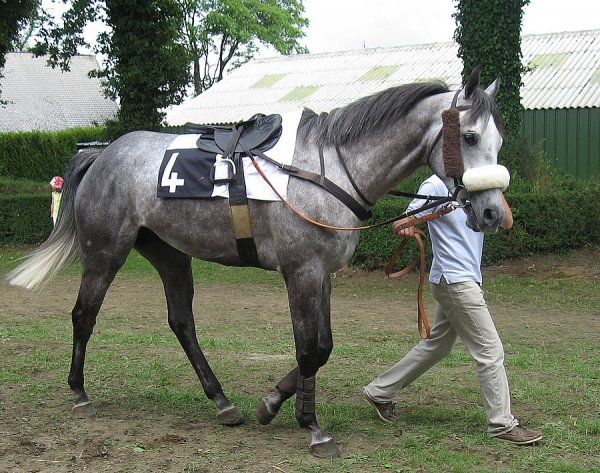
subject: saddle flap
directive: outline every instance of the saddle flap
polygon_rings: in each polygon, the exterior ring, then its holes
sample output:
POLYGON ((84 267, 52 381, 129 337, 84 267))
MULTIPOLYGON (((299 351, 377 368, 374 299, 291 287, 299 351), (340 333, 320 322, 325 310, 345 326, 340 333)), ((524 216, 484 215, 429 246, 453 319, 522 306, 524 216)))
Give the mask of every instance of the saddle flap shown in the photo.
MULTIPOLYGON (((262 152, 272 148, 278 141, 282 131, 282 117, 276 113, 271 115, 260 115, 255 118, 237 125, 244 127, 241 132, 240 136, 232 152, 242 152, 246 150, 260 149, 262 152)), ((214 140, 218 148, 224 151, 230 146, 232 146, 231 140, 235 133, 235 130, 214 129, 214 140)))
POLYGON ((200 136, 196 142, 196 145, 200 150, 215 154, 223 154, 223 150, 219 148, 214 139, 214 133, 207 133, 209 134, 204 134, 200 136))

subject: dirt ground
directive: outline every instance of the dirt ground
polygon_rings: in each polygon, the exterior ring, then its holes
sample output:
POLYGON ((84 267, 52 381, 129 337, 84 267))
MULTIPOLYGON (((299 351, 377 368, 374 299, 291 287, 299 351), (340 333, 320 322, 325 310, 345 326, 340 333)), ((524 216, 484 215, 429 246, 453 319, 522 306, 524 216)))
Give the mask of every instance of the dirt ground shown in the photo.
MULTIPOLYGON (((57 386, 37 404, 15 401, 21 394, 20 386, 4 382, 0 387, 0 472, 43 472, 194 471, 290 472, 295 471, 280 451, 293 452, 304 467, 319 463, 307 453, 308 435, 296 427, 293 419, 266 427, 261 426, 246 412, 247 422, 245 426, 233 429, 220 426, 215 418, 189 419, 168 407, 164 413, 154 408, 132 411, 114 399, 100 399, 95 404, 99 414, 94 418, 78 419, 69 415, 71 396, 65 385, 57 386)), ((594 246, 562 257, 545 256, 513 261, 486 268, 486 275, 508 274, 517 277, 540 278, 592 278, 600 284, 600 249, 594 246)), ((106 322, 122 313, 143 311, 143 317, 131 321, 131 331, 151 323, 161 327, 166 333, 163 296, 155 281, 141 281, 135 285, 117 278, 102 309, 106 322)), ((52 289, 36 293, 8 287, 4 282, 0 283, 0 327, 8 311, 42 317, 69 311, 72 306, 78 285, 77 278, 61 277, 52 283, 52 289)), ((233 325, 239 317, 248 325, 248 315, 259 318, 265 303, 265 293, 261 291, 246 291, 242 299, 236 286, 223 286, 217 293, 197 288, 197 295, 207 306, 217 306, 224 300, 228 301, 228 324, 233 325)), ((377 323, 394 323, 399 314, 389 312, 389 301, 383 301, 379 307, 377 295, 362 301, 337 295, 335 289, 332 303, 333 313, 344 313, 347 320, 364 320, 364 313, 378 314, 377 323)), ((336 277, 353 283, 374 282, 388 284, 381 272, 340 271, 336 277)), ((269 312, 285 315, 287 308, 286 292, 282 289, 269 294, 269 312)), ((362 446, 359 438, 346 440, 343 448, 360 452, 362 446)), ((510 309, 493 308, 494 313, 502 323, 507 323, 510 309)), ((282 360, 265 360, 275 365, 280 362, 282 375, 292 357, 282 354, 282 360)), ((226 390, 255 390, 241 381, 239 385, 229 383, 226 390)), ((29 346, 12 346, 25 354, 34 348, 29 346)), ((532 326, 532 336, 540 335, 545 328, 532 326)), ((410 330, 416 330, 411 314, 406 314, 411 321, 410 330)), ((289 325, 289 318, 283 316, 280 323, 289 325)), ((529 320, 535 320, 537 314, 530 311, 529 320)), ((355 402, 360 402, 360 394, 357 389, 355 402)), ((557 315, 557 324, 565 322, 557 315)), ((266 392, 255 392, 257 398, 266 392)), ((61 379, 66 379, 66 373, 61 373, 61 379)), ((190 378, 190 385, 197 381, 190 378)))

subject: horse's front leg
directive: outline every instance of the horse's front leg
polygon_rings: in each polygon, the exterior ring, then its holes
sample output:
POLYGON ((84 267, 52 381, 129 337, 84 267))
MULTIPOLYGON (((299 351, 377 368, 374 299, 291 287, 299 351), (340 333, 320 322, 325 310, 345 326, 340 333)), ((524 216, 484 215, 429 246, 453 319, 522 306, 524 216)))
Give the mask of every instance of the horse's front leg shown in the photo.
POLYGON ((296 367, 287 374, 277 385, 274 392, 260 400, 256 408, 256 417, 258 422, 263 425, 267 425, 274 419, 283 403, 295 394, 297 389, 298 368, 296 367))
POLYGON ((329 274, 317 272, 312 268, 298 269, 291 274, 285 275, 292 318, 298 367, 288 373, 278 384, 275 392, 262 400, 257 409, 257 418, 262 424, 270 423, 284 401, 296 393, 296 417, 300 426, 311 431, 312 439, 310 449, 317 457, 339 457, 339 450, 336 444, 318 424, 315 411, 316 389, 316 374, 319 368, 327 362, 333 346, 330 323, 330 297, 331 287, 329 274))
MULTIPOLYGON (((259 423, 263 425, 269 424, 276 416, 284 402, 296 394, 298 382, 298 368, 296 367, 284 376, 279 382, 273 392, 259 401, 256 410, 256 416, 259 423)), ((329 274, 325 274, 323 278, 321 298, 321 309, 319 313, 319 339, 318 346, 319 362, 319 367, 323 366, 328 360, 333 347, 332 335, 330 321, 330 309, 331 279, 329 274)))

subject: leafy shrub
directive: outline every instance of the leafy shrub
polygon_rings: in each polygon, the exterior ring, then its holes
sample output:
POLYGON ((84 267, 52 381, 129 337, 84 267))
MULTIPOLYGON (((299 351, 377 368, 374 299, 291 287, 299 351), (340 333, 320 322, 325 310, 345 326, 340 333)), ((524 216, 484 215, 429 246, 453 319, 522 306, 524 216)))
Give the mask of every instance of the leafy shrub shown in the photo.
MULTIPOLYGON (((507 150, 514 161, 525 160, 528 164, 511 164, 518 168, 512 170, 513 180, 505 195, 513 210, 514 227, 486 237, 483 262, 489 264, 505 259, 532 255, 547 252, 559 252, 589 243, 600 243, 600 180, 583 180, 561 175, 547 166, 543 156, 525 142, 516 140, 507 150), (530 173, 523 170, 533 168, 530 173)), ((99 129, 90 129, 88 135, 86 130, 70 130, 66 137, 48 139, 57 150, 72 147, 51 165, 43 166, 36 161, 43 159, 38 148, 35 160, 20 159, 23 176, 34 181, 0 177, 0 244, 40 243, 50 234, 52 222, 49 215, 50 191, 47 182, 52 175, 62 173, 78 141, 103 139, 99 129), (41 177, 28 177, 40 173, 41 177)), ((389 225, 380 228, 362 231, 357 248, 351 262, 354 266, 372 269, 384 267, 399 244, 389 225)), ((409 202, 409 198, 383 197, 374 208, 372 219, 365 224, 380 222, 402 214, 409 202)), ((431 172, 426 169, 422 169, 403 181, 398 190, 416 192, 420 184, 431 172)), ((13 135, 32 135, 5 141, 16 149, 16 142, 29 150, 46 140, 34 134, 25 133, 13 135)), ((410 243, 398 263, 398 267, 404 266, 415 259, 418 253, 417 244, 410 243)), ((9 161, 1 140, 7 137, 0 134, 0 174, 8 175, 2 166, 9 161)), ((431 248, 428 242, 428 264, 431 260, 431 248)))
POLYGON ((12 195, 35 194, 44 194, 49 193, 51 189, 48 182, 33 181, 25 179, 14 179, 0 176, 0 195, 12 195))
MULTIPOLYGON (((500 231, 486 237, 483 262, 489 264, 506 259, 528 256, 540 253, 560 252, 589 243, 600 243, 600 182, 581 181, 570 189, 560 189, 549 192, 507 192, 506 197, 512 208, 515 222, 512 229, 500 231)), ((0 196, 0 245, 39 243, 48 236, 52 228, 50 216, 50 191, 41 195, 26 195, 0 196)), ((389 225, 378 228, 362 231, 357 248, 351 262, 352 266, 373 269, 385 267, 399 243, 389 225)), ((384 197, 374 206, 372 219, 368 223, 379 222, 403 213, 408 203, 407 198, 384 197)), ((417 245, 412 243, 407 246, 397 266, 402 267, 413 261, 418 255, 417 245)), ((428 241, 428 264, 432 255, 428 241)))
POLYGON ((0 134, 0 176, 41 181, 48 181, 53 175, 61 175, 71 157, 77 152, 77 142, 96 141, 102 141, 104 137, 104 128, 75 128, 56 132, 9 132, 0 134))
POLYGON ((52 229, 52 222, 50 214, 50 193, 43 195, 36 195, 0 196, 0 245, 13 245, 38 243, 47 238, 52 229))
MULTIPOLYGON (((507 259, 534 255, 540 253, 558 253, 590 243, 600 243, 600 184, 584 183, 577 189, 560 189, 555 191, 537 192, 506 193, 506 197, 512 209, 514 217, 514 226, 509 230, 500 230, 495 234, 486 236, 483 258, 484 265, 507 259)), ((399 244, 388 225, 382 228, 363 231, 356 251, 351 264, 369 269, 380 268, 385 265, 399 244)), ((403 213, 407 204, 390 198, 383 198, 375 207, 373 220, 379 221, 403 213)), ((417 257, 417 245, 409 245, 400 261, 398 266, 405 266, 417 257)), ((431 247, 428 243, 428 262, 431 262, 431 247)))
POLYGON ((484 264, 491 263, 507 258, 529 256, 541 253, 559 253, 569 249, 580 247, 588 243, 600 243, 600 183, 582 181, 577 189, 559 189, 542 192, 533 192, 507 193, 507 200, 513 210, 514 222, 513 228, 487 237, 484 253, 484 264))

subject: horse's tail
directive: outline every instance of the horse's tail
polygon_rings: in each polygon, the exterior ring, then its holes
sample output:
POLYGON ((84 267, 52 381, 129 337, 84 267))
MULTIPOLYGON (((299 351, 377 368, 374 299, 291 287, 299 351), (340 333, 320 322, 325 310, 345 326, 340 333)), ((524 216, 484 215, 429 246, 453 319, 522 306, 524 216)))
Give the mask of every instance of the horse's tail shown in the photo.
POLYGON ((75 260, 79 251, 74 211, 76 191, 85 173, 100 153, 101 149, 87 149, 79 152, 70 162, 65 172, 64 183, 57 222, 48 239, 35 250, 24 258, 24 262, 8 273, 7 277, 9 284, 30 289, 38 289, 47 284, 61 269, 75 260))

